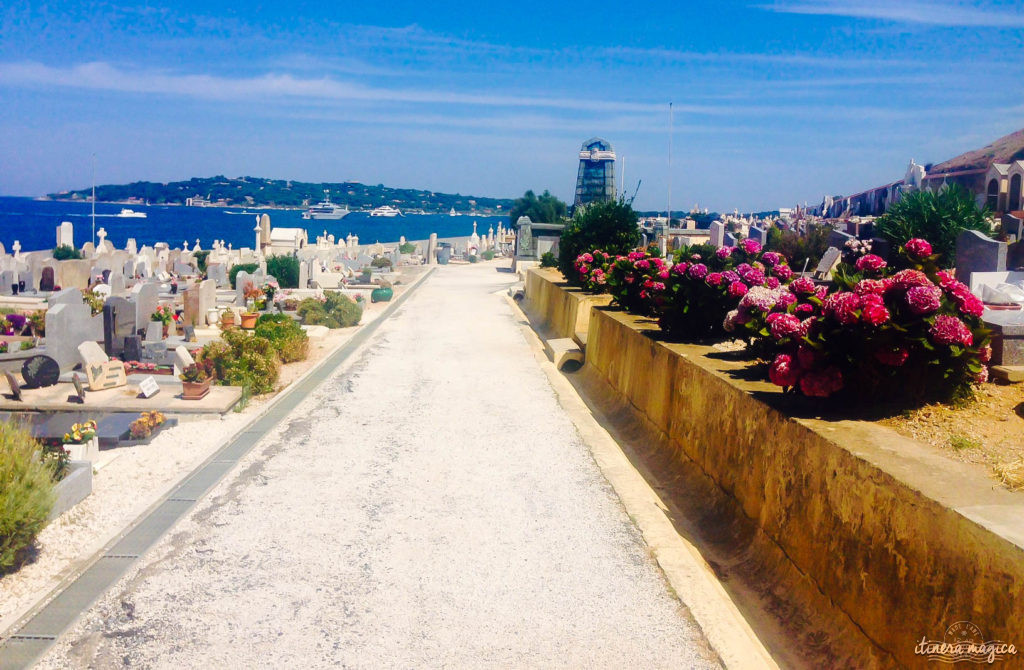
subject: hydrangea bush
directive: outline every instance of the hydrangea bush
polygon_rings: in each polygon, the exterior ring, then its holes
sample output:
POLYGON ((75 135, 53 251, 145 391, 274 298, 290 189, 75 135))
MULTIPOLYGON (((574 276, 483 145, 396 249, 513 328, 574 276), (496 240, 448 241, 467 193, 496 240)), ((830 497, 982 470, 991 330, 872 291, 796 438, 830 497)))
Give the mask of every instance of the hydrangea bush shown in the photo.
POLYGON ((582 289, 589 292, 602 293, 608 291, 607 280, 607 275, 609 264, 614 261, 614 256, 605 253, 598 248, 591 252, 586 252, 578 256, 574 264, 577 282, 582 289))
POLYGON ((725 334, 724 319, 753 288, 775 290, 792 280, 793 273, 785 258, 776 252, 764 251, 758 242, 747 239, 736 246, 715 248, 706 246, 684 248, 677 252, 675 263, 668 272, 657 306, 660 327, 672 337, 689 339, 721 336, 725 334))
POLYGON ((653 315, 663 297, 669 273, 668 265, 663 259, 646 251, 636 251, 623 256, 618 256, 610 263, 608 271, 608 287, 616 302, 626 310, 635 313, 649 316, 653 315))
POLYGON ((985 365, 991 358, 990 336, 981 319, 983 303, 949 273, 938 269, 938 258, 927 241, 913 238, 898 250, 907 268, 894 273, 883 258, 870 254, 858 257, 853 267, 840 267, 834 275, 837 290, 826 296, 808 280, 800 279, 789 285, 790 296, 767 295, 740 307, 730 318, 733 327, 742 327, 762 357, 771 360, 767 375, 774 384, 807 396, 828 397, 837 394, 862 402, 897 401, 912 404, 934 400, 952 400, 970 397, 973 386, 988 379, 985 365))

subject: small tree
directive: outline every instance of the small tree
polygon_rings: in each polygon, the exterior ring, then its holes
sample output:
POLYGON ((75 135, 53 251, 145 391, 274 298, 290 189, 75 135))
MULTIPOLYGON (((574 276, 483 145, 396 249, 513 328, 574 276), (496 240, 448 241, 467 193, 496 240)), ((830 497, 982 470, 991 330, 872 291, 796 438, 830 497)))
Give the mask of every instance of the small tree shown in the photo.
POLYGON ((299 266, 299 261, 296 257, 288 255, 275 255, 267 258, 267 274, 277 279, 278 283, 281 288, 307 288, 298 286, 300 273, 299 266))
POLYGON ((894 250, 914 238, 922 238, 930 242, 935 253, 940 254, 939 265, 947 269, 956 265, 956 239, 963 230, 976 230, 986 235, 992 235, 987 209, 980 209, 968 190, 957 184, 952 184, 936 192, 917 191, 903 195, 876 223, 876 231, 891 244, 894 250))
POLYGON ((812 269, 816 266, 829 246, 828 241, 832 231, 829 226, 818 225, 809 227, 803 236, 792 230, 786 230, 775 227, 768 228, 768 237, 765 247, 768 250, 780 253, 789 260, 790 266, 796 271, 802 271, 805 266, 812 269))
POLYGON ((637 215, 630 203, 622 199, 614 201, 597 202, 577 207, 572 218, 563 230, 560 238, 558 268, 570 283, 577 284, 579 279, 574 270, 574 263, 580 254, 598 249, 613 255, 624 254, 634 249, 640 242, 641 234, 637 224, 637 215))
POLYGON ((527 190, 523 197, 515 200, 509 212, 510 222, 514 225, 521 216, 527 216, 535 223, 555 223, 565 218, 567 211, 567 205, 546 190, 540 197, 536 196, 532 190, 527 190))

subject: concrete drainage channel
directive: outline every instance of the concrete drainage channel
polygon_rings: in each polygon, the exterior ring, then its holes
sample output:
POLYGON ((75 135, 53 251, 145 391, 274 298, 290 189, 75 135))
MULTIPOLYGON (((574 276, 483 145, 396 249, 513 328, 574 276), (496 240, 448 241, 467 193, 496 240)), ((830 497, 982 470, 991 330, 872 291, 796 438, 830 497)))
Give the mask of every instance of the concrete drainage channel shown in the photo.
POLYGON ((263 413, 222 447, 137 520, 126 533, 98 552, 90 566, 68 584, 61 585, 44 599, 45 604, 35 609, 0 646, 0 666, 6 670, 28 668, 48 650, 65 630, 109 588, 216 484, 270 431, 324 381, 370 337, 436 269, 431 269, 413 284, 376 319, 359 331, 336 351, 311 369, 291 387, 271 402, 263 413))

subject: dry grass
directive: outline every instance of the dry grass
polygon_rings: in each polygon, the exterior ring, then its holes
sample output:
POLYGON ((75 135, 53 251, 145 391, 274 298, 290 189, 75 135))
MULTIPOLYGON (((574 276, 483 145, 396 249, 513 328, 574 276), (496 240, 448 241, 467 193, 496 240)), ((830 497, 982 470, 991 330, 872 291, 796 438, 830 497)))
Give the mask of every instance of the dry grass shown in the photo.
POLYGON ((931 445, 960 461, 983 464, 991 469, 994 479, 1011 489, 1024 489, 1024 385, 1008 385, 983 384, 977 393, 975 399, 961 406, 929 405, 880 422, 905 436, 931 445))

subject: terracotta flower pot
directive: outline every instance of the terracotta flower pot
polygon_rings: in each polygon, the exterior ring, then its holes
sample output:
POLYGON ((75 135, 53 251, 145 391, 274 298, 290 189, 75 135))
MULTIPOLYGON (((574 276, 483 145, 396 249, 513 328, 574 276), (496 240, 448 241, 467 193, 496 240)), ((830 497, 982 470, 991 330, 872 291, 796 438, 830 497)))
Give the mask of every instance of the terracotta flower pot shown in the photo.
POLYGON ((241 329, 251 330, 255 328, 259 313, 243 313, 241 316, 241 329))
POLYGON ((194 382, 182 381, 183 389, 182 399, 187 400, 198 400, 203 398, 209 393, 212 380, 208 379, 201 382, 194 382))
POLYGON ((235 321, 234 314, 232 313, 228 316, 222 315, 220 319, 220 325, 222 330, 229 330, 235 326, 235 321))

